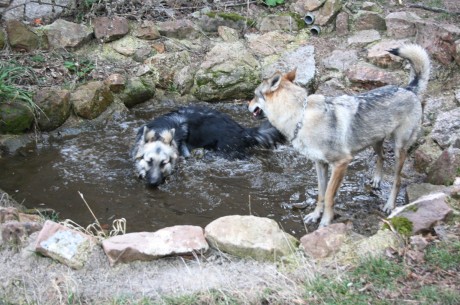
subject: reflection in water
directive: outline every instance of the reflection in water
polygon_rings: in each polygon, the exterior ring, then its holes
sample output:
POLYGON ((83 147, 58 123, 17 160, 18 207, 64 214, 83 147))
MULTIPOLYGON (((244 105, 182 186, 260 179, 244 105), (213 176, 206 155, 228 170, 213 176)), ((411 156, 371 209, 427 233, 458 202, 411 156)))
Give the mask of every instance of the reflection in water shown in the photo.
MULTIPOLYGON (((316 192, 316 175, 312 163, 298 154, 289 146, 280 146, 274 151, 256 150, 254 155, 245 160, 230 161, 208 153, 202 158, 181 159, 176 172, 166 183, 155 189, 148 188, 135 177, 129 153, 137 128, 150 119, 171 110, 168 106, 144 104, 131 110, 130 114, 118 122, 86 129, 85 131, 62 139, 55 139, 51 136, 32 153, 25 156, 17 156, 0 159, 0 187, 29 208, 51 208, 57 211, 61 219, 69 218, 85 227, 94 221, 77 191, 82 193, 101 223, 109 223, 118 218, 126 218, 128 231, 154 231, 163 227, 181 224, 199 225, 203 227, 216 218, 227 215, 256 215, 275 219, 288 232, 298 237, 302 236, 306 230, 314 230, 316 225, 305 228, 301 217, 313 209, 316 192), (305 210, 298 208, 307 206, 305 210)), ((339 192, 336 207, 337 221, 352 220, 358 233, 369 234, 375 232, 380 214, 378 208, 385 200, 390 188, 392 165, 386 165, 386 176, 380 192, 371 192, 366 187, 374 166, 374 159, 371 151, 365 151, 353 162, 339 192)), ((212 104, 219 110, 227 113, 245 126, 258 124, 249 118, 245 105, 223 104, 212 104)), ((398 203, 403 201, 400 195, 398 203)))

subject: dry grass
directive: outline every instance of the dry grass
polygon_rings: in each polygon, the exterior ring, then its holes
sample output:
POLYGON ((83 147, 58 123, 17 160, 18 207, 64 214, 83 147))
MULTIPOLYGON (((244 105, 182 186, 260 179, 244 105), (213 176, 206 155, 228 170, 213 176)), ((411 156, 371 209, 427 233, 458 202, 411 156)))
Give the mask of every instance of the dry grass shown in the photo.
POLYGON ((299 259, 293 263, 277 265, 273 263, 239 259, 212 250, 204 256, 166 258, 148 262, 136 262, 110 267, 107 259, 101 248, 95 249, 83 270, 73 270, 48 258, 40 257, 32 251, 35 237, 32 236, 28 246, 18 253, 4 248, 0 259, 0 281, 4 284, 0 288, 0 302, 35 304, 160 304, 224 304, 228 303, 253 304, 264 302, 275 303, 285 303, 289 300, 301 298, 305 281, 314 278, 317 268, 306 261, 299 259), (239 300, 231 303, 230 300, 239 300))

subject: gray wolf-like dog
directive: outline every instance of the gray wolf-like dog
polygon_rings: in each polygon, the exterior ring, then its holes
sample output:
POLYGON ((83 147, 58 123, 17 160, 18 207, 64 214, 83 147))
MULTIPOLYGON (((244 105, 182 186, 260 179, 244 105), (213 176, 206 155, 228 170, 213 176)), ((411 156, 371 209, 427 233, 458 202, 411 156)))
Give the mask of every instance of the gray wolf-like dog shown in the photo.
POLYGON ((423 109, 421 97, 427 86, 430 72, 430 62, 427 52, 419 45, 409 44, 387 51, 392 54, 408 60, 412 66, 408 84, 405 88, 389 85, 356 95, 344 95, 336 97, 329 97, 317 94, 308 95, 306 90, 294 83, 296 71, 291 71, 284 75, 278 72, 270 78, 263 81, 255 90, 255 96, 249 103, 248 109, 255 117, 265 115, 271 124, 281 132, 292 144, 295 149, 315 162, 318 182, 318 195, 316 207, 313 212, 305 216, 304 222, 316 222, 321 216, 320 227, 328 226, 334 218, 334 199, 348 166, 354 155, 365 148, 372 146, 377 154, 377 162, 371 187, 378 188, 382 179, 383 163, 383 140, 391 136, 394 140, 395 164, 394 182, 387 202, 382 209, 387 213, 394 209, 401 182, 400 174, 406 157, 408 148, 415 142, 421 125, 423 109), (329 164, 332 168, 330 178, 327 182, 329 164))
POLYGON ((267 121, 254 128, 246 128, 240 125, 226 114, 206 107, 198 106, 188 106, 158 117, 139 129, 131 155, 134 160, 138 177, 145 180, 148 185, 157 186, 162 183, 167 176, 171 175, 174 170, 178 156, 190 157, 190 151, 196 148, 202 148, 215 151, 221 156, 231 159, 241 159, 247 156, 250 148, 257 147, 271 148, 284 141, 284 137, 267 121))

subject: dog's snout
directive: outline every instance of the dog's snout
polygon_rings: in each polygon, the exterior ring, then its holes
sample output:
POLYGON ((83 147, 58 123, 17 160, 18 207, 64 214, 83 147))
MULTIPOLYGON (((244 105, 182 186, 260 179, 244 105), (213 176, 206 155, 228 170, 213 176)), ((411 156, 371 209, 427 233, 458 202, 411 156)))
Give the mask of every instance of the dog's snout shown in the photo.
POLYGON ((152 180, 154 179, 150 179, 146 181, 148 186, 151 187, 156 187, 160 185, 163 181, 163 179, 159 180, 161 179, 152 180))
POLYGON ((164 176, 162 175, 157 175, 151 176, 149 174, 147 178, 146 176, 146 182, 148 186, 152 187, 156 187, 163 183, 164 181, 164 176))

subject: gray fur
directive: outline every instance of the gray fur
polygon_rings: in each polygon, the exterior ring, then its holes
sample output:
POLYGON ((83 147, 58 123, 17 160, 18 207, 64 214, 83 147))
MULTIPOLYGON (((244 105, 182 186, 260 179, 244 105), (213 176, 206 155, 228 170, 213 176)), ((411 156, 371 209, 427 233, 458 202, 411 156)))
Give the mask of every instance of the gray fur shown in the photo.
POLYGON ((430 62, 426 51, 418 45, 406 45, 390 52, 409 60, 412 72, 407 87, 387 86, 352 96, 346 95, 335 97, 326 97, 322 95, 308 95, 306 90, 294 83, 295 70, 283 75, 278 73, 261 83, 255 91, 255 96, 249 105, 249 110, 257 115, 263 111, 270 123, 286 137, 298 151, 315 161, 318 178, 318 202, 315 211, 305 217, 305 222, 315 222, 323 215, 319 226, 327 226, 332 222, 334 198, 343 178, 347 167, 356 153, 370 146, 376 151, 378 158, 372 186, 378 187, 382 178, 383 157, 382 144, 384 139, 392 137, 394 141, 396 164, 394 184, 390 195, 383 209, 388 213, 393 209, 400 186, 400 174, 408 149, 415 142, 421 123, 423 110, 420 96, 426 89, 430 71, 430 62), (330 164, 332 168, 331 178, 327 183, 327 171, 330 164))

